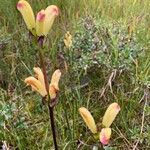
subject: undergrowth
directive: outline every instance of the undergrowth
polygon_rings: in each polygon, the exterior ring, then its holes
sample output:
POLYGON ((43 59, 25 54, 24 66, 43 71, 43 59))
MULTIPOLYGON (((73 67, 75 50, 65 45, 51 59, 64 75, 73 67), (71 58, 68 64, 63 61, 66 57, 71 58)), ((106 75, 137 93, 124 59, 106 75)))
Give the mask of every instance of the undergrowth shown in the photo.
MULTIPOLYGON (((57 131, 57 138, 60 149, 67 150, 78 149, 89 150, 93 148, 95 144, 88 129, 84 124, 78 112, 79 107, 84 106, 89 109, 97 122, 101 122, 102 118, 107 106, 111 103, 115 101, 120 104, 121 110, 113 126, 113 133, 110 144, 103 148, 108 150, 112 149, 122 150, 131 149, 148 150, 150 147, 150 135, 149 131, 150 127, 150 108, 149 103, 150 93, 150 45, 149 41, 150 37, 149 30, 150 19, 148 14, 150 4, 148 0, 143 1, 137 0, 131 2, 130 0, 120 1, 89 0, 87 4, 86 0, 80 1, 75 0, 71 2, 54 0, 50 2, 46 1, 32 0, 31 3, 36 11, 52 3, 58 5, 61 11, 61 15, 56 21, 50 34, 47 40, 47 44, 45 49, 46 55, 48 73, 57 68, 61 68, 63 74, 60 87, 59 102, 55 111, 57 131), (73 44, 68 50, 63 43, 64 36, 68 30, 72 36, 73 44)), ((52 135, 49 128, 47 110, 47 106, 42 104, 40 96, 29 90, 23 82, 26 76, 33 73, 32 69, 34 65, 39 66, 39 61, 37 55, 37 51, 30 39, 27 31, 15 7, 17 0, 8 1, 4 0, 0 6, 0 115, 0 146, 6 145, 11 149, 38 149, 43 150, 48 149, 52 149, 53 145, 52 140, 52 135)))

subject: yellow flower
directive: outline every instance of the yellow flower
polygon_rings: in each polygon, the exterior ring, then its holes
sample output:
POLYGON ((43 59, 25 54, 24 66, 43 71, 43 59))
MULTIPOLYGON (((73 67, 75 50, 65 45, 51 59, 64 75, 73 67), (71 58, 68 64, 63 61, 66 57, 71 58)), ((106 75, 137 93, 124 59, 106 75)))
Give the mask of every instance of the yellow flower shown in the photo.
POLYGON ((109 142, 111 135, 111 128, 103 128, 100 133, 99 136, 100 141, 103 145, 107 145, 109 142))
POLYGON ((40 68, 36 67, 33 68, 35 73, 36 78, 31 76, 25 79, 25 82, 27 85, 31 85, 32 89, 38 92, 39 92, 44 98, 47 94, 45 86, 43 73, 40 68))
POLYGON ((72 36, 69 32, 69 30, 65 35, 64 42, 66 47, 69 48, 72 46, 72 36))
POLYGON ((35 35, 35 17, 32 9, 30 5, 27 1, 23 0, 20 0, 17 4, 17 8, 20 12, 21 13, 24 20, 27 26, 28 30, 30 30, 33 35, 35 35))
POLYGON ((45 18, 44 33, 42 33, 46 36, 51 28, 53 24, 55 17, 59 15, 59 11, 58 7, 54 5, 52 5, 48 6, 45 10, 46 18, 45 18))
POLYGON ((96 132, 97 134, 97 129, 94 119, 91 114, 85 107, 83 107, 79 108, 79 110, 80 114, 88 127, 91 131, 91 132, 95 134, 96 132))
POLYGON ((120 106, 116 103, 111 103, 113 104, 110 104, 105 113, 103 118, 102 123, 105 127, 110 127, 110 126, 116 117, 120 110, 120 106))
POLYGON ((49 86, 49 91, 51 99, 54 99, 56 96, 58 90, 59 92, 59 88, 58 85, 61 75, 61 73, 59 69, 57 69, 53 74, 51 80, 51 82, 49 86))
MULTIPOLYGON (((102 128, 101 132, 99 134, 99 138, 100 142, 104 145, 107 145, 109 142, 111 135, 111 128, 109 128, 112 123, 114 120, 116 116, 119 112, 120 111, 120 107, 117 103, 113 103, 111 104, 110 104, 106 111, 104 116, 103 119, 102 123, 105 128, 102 128)), ((85 107, 81 107, 80 109, 79 107, 79 111, 83 119, 88 127, 94 134, 97 133, 97 128, 94 120, 91 114, 85 107)))
POLYGON ((17 8, 20 12, 21 13, 26 24, 28 29, 30 30, 33 35, 42 36, 46 36, 51 28, 55 19, 56 15, 57 17, 59 13, 59 10, 57 6, 53 5, 48 6, 45 10, 41 10, 40 13, 39 11, 36 17, 36 21, 35 22, 35 17, 32 9, 30 5, 27 1, 23 0, 20 0, 17 4, 17 8))
POLYGON ((46 18, 45 10, 41 10, 40 13, 39 11, 36 17, 36 32, 37 36, 43 36, 44 28, 45 16, 46 18))
MULTIPOLYGON (((37 91, 38 92, 44 97, 48 94, 47 93, 45 86, 44 76, 42 70, 38 67, 34 67, 35 77, 29 76, 31 77, 26 78, 25 81, 26 84, 31 86, 33 90, 37 91)), ((56 98, 57 92, 59 90, 58 85, 61 75, 61 73, 59 69, 58 69, 53 73, 51 81, 49 88, 49 92, 51 99, 56 98)))

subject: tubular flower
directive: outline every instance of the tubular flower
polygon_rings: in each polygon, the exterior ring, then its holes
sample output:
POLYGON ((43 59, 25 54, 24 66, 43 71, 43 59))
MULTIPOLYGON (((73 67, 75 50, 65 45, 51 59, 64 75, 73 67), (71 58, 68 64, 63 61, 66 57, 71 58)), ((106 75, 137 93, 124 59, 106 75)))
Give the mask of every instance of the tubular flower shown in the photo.
POLYGON ((111 128, 103 128, 100 133, 99 136, 100 141, 103 145, 107 145, 109 142, 111 135, 111 128))
POLYGON ((38 92, 44 97, 48 94, 47 93, 45 89, 43 84, 38 80, 35 78, 31 76, 25 79, 25 82, 27 85, 31 85, 32 89, 38 92))
POLYGON ((41 10, 40 13, 39 11, 36 17, 36 21, 35 22, 35 17, 32 9, 30 5, 27 1, 23 0, 20 0, 17 4, 17 8, 20 12, 21 13, 26 24, 28 29, 30 30, 33 35, 42 36, 46 36, 51 28, 55 19, 55 17, 59 15, 59 11, 57 6, 53 5, 48 6, 45 10, 41 10), (36 34, 35 32, 36 30, 36 34))
MULTIPOLYGON (((26 84, 31 86, 33 90, 37 91, 38 92, 44 97, 48 94, 47 93, 45 86, 44 76, 42 70, 38 67, 34 67, 35 77, 29 76, 31 77, 26 78, 25 81, 26 84)), ((59 90, 58 85, 58 84, 61 74, 60 70, 59 69, 55 71, 52 76, 51 82, 49 88, 49 92, 51 99, 55 98, 58 90, 59 90)))
MULTIPOLYGON (((35 73, 35 78, 39 80, 40 81, 43 86, 44 84, 44 88, 45 86, 44 76, 42 70, 38 67, 34 67, 33 69, 35 73)), ((46 89, 45 88, 45 90, 46 90, 46 89)))
POLYGON ((59 89, 58 85, 61 75, 61 73, 59 69, 57 69, 53 74, 51 80, 51 82, 49 86, 49 91, 51 99, 57 98, 56 97, 57 91, 59 91, 59 89))
POLYGON ((109 128, 116 117, 120 110, 120 106, 116 103, 111 103, 113 104, 110 104, 105 113, 102 121, 102 125, 106 127, 102 129, 99 136, 100 141, 103 145, 107 145, 109 142, 109 140, 111 136, 111 128, 109 128))
POLYGON ((36 32, 37 36, 43 36, 44 28, 44 24, 46 15, 45 14, 45 10, 41 10, 40 13, 39 11, 36 17, 36 32))
POLYGON ((44 30, 43 35, 46 36, 51 28, 53 24, 55 17, 59 15, 59 11, 58 7, 54 5, 52 5, 48 6, 45 10, 46 18, 45 19, 44 30))
POLYGON ((116 117, 120 110, 120 106, 116 103, 111 103, 113 104, 110 104, 105 113, 103 118, 102 123, 105 127, 110 127, 110 126, 116 117))
POLYGON ((68 49, 69 48, 72 46, 72 36, 69 32, 69 30, 65 35, 64 40, 65 45, 68 49))
MULTIPOLYGON (((100 133, 99 134, 99 138, 100 142, 104 145, 107 145, 109 142, 111 135, 111 128, 109 128, 112 123, 119 112, 120 111, 120 107, 117 103, 114 103, 110 104, 106 111, 104 116, 103 118, 102 125, 106 127, 102 128, 100 133)), ((97 128, 94 120, 91 114, 85 107, 83 107, 79 108, 79 110, 80 114, 88 127, 94 134, 97 133, 97 128)))
POLYGON ((91 131, 91 132, 95 134, 96 132, 97 134, 97 129, 94 119, 91 114, 85 107, 83 107, 79 108, 79 110, 80 114, 88 127, 91 131))
POLYGON ((30 30, 33 35, 36 33, 34 33, 35 29, 35 17, 32 9, 30 5, 27 1, 23 0, 20 0, 17 4, 17 8, 20 12, 27 26, 28 30, 30 30))

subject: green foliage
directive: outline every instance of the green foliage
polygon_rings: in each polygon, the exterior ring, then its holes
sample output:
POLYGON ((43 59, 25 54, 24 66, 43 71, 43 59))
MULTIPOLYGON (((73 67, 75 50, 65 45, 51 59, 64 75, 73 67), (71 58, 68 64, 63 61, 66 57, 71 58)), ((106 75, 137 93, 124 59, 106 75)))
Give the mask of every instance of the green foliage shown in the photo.
POLYGON ((73 43, 70 49, 66 51, 65 45, 63 50, 63 45, 60 44, 60 50, 62 50, 62 48, 66 58, 69 62, 74 62, 73 67, 78 70, 89 69, 92 67, 98 67, 103 66, 107 68, 109 70, 117 69, 118 70, 130 70, 134 67, 132 67, 138 58, 144 54, 144 45, 140 44, 135 33, 129 33, 126 26, 122 26, 121 22, 116 23, 105 21, 101 19, 96 20, 91 17, 87 17, 78 23, 80 27, 77 27, 81 30, 75 32, 72 37, 73 43), (68 56, 68 51, 71 53, 71 58, 69 54, 68 56))
MULTIPOLYGON (((49 4, 54 4, 58 5, 61 11, 61 15, 57 19, 47 40, 46 50, 47 71, 53 72, 53 68, 60 68, 63 75, 61 81, 59 101, 55 111, 55 117, 57 129, 57 137, 59 148, 65 150, 75 150, 78 148, 82 150, 87 150, 92 149, 94 145, 99 146, 99 142, 95 143, 93 139, 78 112, 79 107, 84 106, 89 109, 97 122, 101 122, 101 120, 107 105, 115 101, 119 103, 121 107, 120 113, 117 117, 115 122, 112 126, 113 130, 113 134, 109 145, 102 148, 107 149, 133 149, 137 141, 141 140, 137 146, 138 149, 149 150, 150 144, 150 127, 149 123, 150 117, 149 98, 150 76, 150 41, 149 43, 150 36, 149 29, 150 19, 149 10, 150 12, 149 0, 133 0, 120 1, 112 0, 70 0, 51 0, 32 0, 30 1, 35 13, 44 8, 49 4), (69 49, 64 48, 63 38, 66 31, 69 30, 73 37, 73 46, 69 49), (67 61, 68 71, 63 68, 63 61, 67 61), (135 27, 131 35, 128 29, 130 25, 135 27), (147 98, 146 110, 144 110, 145 97, 144 94, 145 90, 147 98), (143 111, 145 113, 142 134, 141 133, 143 111), (64 56, 64 60, 58 60, 61 52, 64 56), (86 74, 82 74, 85 68, 87 70, 86 74), (115 75, 114 69, 118 70, 115 75)), ((40 149, 42 150, 53 149, 52 136, 49 125, 49 118, 47 114, 47 107, 42 105, 41 98, 38 94, 31 91, 31 89, 26 87, 23 81, 27 76, 32 75, 32 68, 39 65, 37 50, 32 40, 28 37, 28 32, 20 15, 16 9, 17 0, 2 0, 0 6, 0 142, 0 146, 5 141, 9 149, 17 149, 21 150, 28 149, 40 149)))

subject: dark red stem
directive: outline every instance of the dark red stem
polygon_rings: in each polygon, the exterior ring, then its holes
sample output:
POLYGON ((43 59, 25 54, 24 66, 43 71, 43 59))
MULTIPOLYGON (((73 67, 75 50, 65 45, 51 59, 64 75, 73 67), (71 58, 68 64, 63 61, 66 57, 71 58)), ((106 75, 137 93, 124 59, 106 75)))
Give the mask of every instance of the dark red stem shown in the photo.
POLYGON ((45 84, 46 92, 47 90, 48 100, 48 106, 49 112, 50 122, 53 138, 53 139, 55 150, 58 150, 57 142, 56 137, 55 125, 54 112, 54 107, 51 107, 50 103, 51 99, 49 93, 49 84, 46 71, 46 67, 44 62, 44 58, 41 50, 43 46, 43 41, 39 41, 40 50, 39 52, 40 62, 43 72, 45 84))

